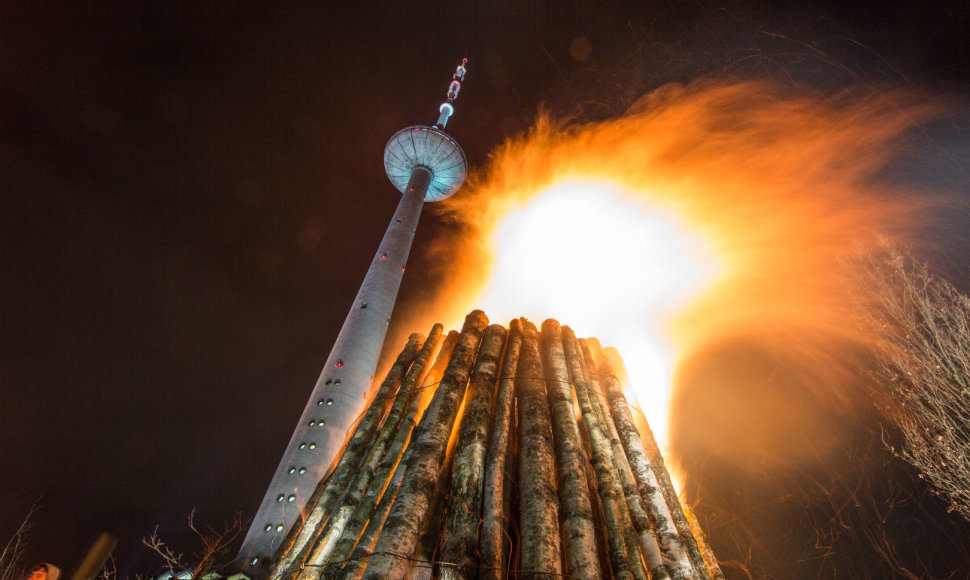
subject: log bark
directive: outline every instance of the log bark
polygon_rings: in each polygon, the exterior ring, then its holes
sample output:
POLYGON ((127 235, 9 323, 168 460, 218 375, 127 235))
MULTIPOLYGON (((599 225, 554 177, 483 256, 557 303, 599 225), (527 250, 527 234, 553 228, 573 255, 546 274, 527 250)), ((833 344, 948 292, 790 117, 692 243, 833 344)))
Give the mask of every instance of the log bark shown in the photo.
POLYGON ((550 319, 543 322, 541 338, 544 373, 555 439, 556 456, 559 467, 559 491, 561 499, 567 574, 583 579, 597 579, 603 577, 598 559, 593 517, 584 463, 587 459, 581 443, 573 405, 573 396, 564 354, 560 327, 557 321, 550 319))
MULTIPOLYGON (((456 433, 453 431, 449 440, 445 454, 444 462, 441 466, 438 479, 433 492, 430 497, 417 544, 409 564, 409 568, 405 576, 406 580, 430 580, 432 576, 436 577, 441 573, 438 569, 437 554, 442 534, 445 499, 448 489, 449 480, 448 474, 452 472, 455 462, 455 455, 454 451, 457 440, 456 433)), ((459 409, 458 421, 463 410, 459 409)))
POLYGON ((515 381, 517 407, 519 411, 520 483, 520 548, 519 577, 524 580, 547 580, 550 576, 562 573, 558 494, 556 482, 555 446, 549 408, 538 345, 538 335, 535 325, 522 319, 523 338, 515 381))
MULTIPOLYGON (((398 430, 399 425, 415 393, 415 386, 424 375, 426 365, 441 335, 442 325, 436 323, 420 351, 410 366, 385 420, 371 446, 364 461, 359 467, 356 474, 315 542, 305 566, 322 566, 329 560, 338 542, 361 503, 372 482, 379 464, 398 430)), ((378 482, 382 487, 384 482, 378 482)), ((365 507, 362 511, 368 511, 365 507)))
POLYGON ((302 523, 294 525, 279 551, 281 555, 271 576, 281 576, 299 569, 308 555, 313 541, 317 536, 335 504, 351 480, 384 416, 391 405, 407 370, 417 355, 423 336, 414 332, 393 364, 360 422, 356 427, 331 474, 320 482, 306 505, 311 506, 302 523))
POLYGON ((658 580, 669 578, 651 523, 632 472, 609 409, 591 352, 586 340, 580 340, 579 345, 583 354, 583 360, 587 373, 591 392, 595 400, 594 408, 601 423, 606 429, 606 434, 609 438, 612 451, 613 465, 620 487, 620 491, 626 504, 624 518, 630 522, 637 536, 641 553, 652 578, 658 580))
MULTIPOLYGON (((617 481, 612 472, 614 460, 609 440, 602 427, 594 410, 594 401, 583 364, 583 359, 574 334, 569 327, 561 327, 561 343, 568 365, 568 375, 573 384, 581 412, 584 427, 589 441, 592 460, 591 464, 597 481, 597 489, 606 522, 611 565, 614 578, 625 579, 633 578, 628 554, 621 508, 619 504, 622 499, 617 496, 617 481)), ((546 333, 547 325, 543 324, 543 333, 546 333)), ((633 557, 639 558, 638 548, 633 557)), ((554 332, 550 324, 550 333, 554 332)))
MULTIPOLYGON (((608 528, 604 515, 603 507, 598 492, 598 483, 592 466, 587 461, 586 465, 587 479, 594 516, 599 560, 603 569, 604 578, 614 578, 614 575, 611 564, 610 539, 607 532, 608 528)), ((580 430, 585 450, 590 454, 590 448, 588 439, 584 429, 580 430)))
MULTIPOLYGON (((649 424, 644 417, 642 422, 643 430, 641 437, 648 460, 657 477, 658 484, 668 505, 671 509, 671 516, 694 568, 695 574, 699 580, 707 580, 723 576, 715 562, 713 566, 709 566, 699 544, 700 540, 695 534, 685 510, 676 491, 673 486, 663 458, 649 424)), ((603 357, 607 360, 612 359, 608 353, 612 351, 615 362, 610 363, 616 366, 613 373, 618 377, 626 377, 626 373, 622 366, 622 360, 613 348, 609 348, 603 357)), ((594 338, 594 342, 598 347, 598 342, 594 338)))
POLYGON ((370 556, 383 528, 397 495, 413 449, 408 446, 409 441, 417 440, 425 426, 426 413, 422 415, 418 423, 418 414, 427 409, 427 402, 436 391, 459 337, 458 331, 450 331, 443 342, 433 366, 426 376, 417 395, 411 404, 392 445, 378 469, 378 477, 385 478, 393 469, 393 474, 387 487, 380 499, 373 498, 377 504, 364 530, 339 576, 346 580, 358 580, 363 574, 370 556))
POLYGON ((346 561, 340 571, 333 576, 345 580, 358 580, 363 574, 369 558, 399 491, 406 468, 406 464, 410 454, 406 452, 396 467, 386 489, 374 510, 367 525, 350 557, 346 561))
POLYGON ((701 527, 691 506, 689 503, 685 502, 681 504, 690 529, 696 541, 696 544, 701 553, 702 559, 712 580, 725 580, 724 576, 706 538, 706 534, 701 527))
POLYGON ((519 321, 512 320, 501 369, 498 388, 493 407, 484 485, 482 528, 479 544, 480 561, 479 580, 500 580, 507 574, 511 544, 507 539, 510 520, 511 470, 508 464, 510 452, 510 431, 513 421, 514 382, 522 340, 519 321))
POLYGON ((448 366, 427 412, 431 414, 427 427, 416 441, 414 453, 408 464, 402 485, 363 577, 369 580, 400 580, 408 570, 408 560, 413 555, 419 532, 439 476, 449 438, 468 380, 470 371, 483 332, 489 321, 482 311, 475 311, 468 315, 448 366))
POLYGON ((648 423, 644 421, 642 427, 641 437, 650 467, 656 475, 657 483, 666 502, 670 509, 671 517, 698 580, 711 580, 712 576, 709 568, 703 555, 678 494, 673 486, 664 460, 648 423))
MULTIPOLYGON (((385 441, 386 449, 375 470, 371 483, 345 528, 330 557, 330 561, 341 568, 356 546, 357 541, 381 500, 394 470, 402 456, 406 442, 417 422, 417 415, 423 407, 424 391, 421 387, 430 379, 437 384, 458 335, 455 331, 449 334, 441 348, 445 355, 435 376, 437 363, 429 369, 427 365, 438 346, 442 325, 435 324, 429 336, 414 362, 403 382, 397 399, 388 416, 379 438, 389 435, 394 438, 385 441)), ((332 572, 332 565, 327 571, 332 572)))
POLYGON ((485 462, 488 445, 488 435, 498 367, 505 343, 507 333, 504 327, 496 324, 487 328, 483 336, 475 364, 475 369, 470 379, 465 396, 465 409, 459 429, 454 470, 452 471, 442 540, 441 563, 441 579, 446 580, 457 580, 477 576, 478 559, 476 553, 482 509, 483 487, 486 467, 485 462))
POLYGON ((615 426, 626 456, 637 484, 638 490, 650 519, 656 539, 671 577, 676 580, 692 580, 696 578, 694 569, 672 517, 670 508, 659 486, 658 479, 651 467, 619 381, 605 357, 598 356, 594 348, 594 354, 601 381, 615 426))
MULTIPOLYGON (((638 533, 632 523, 629 510, 625 502, 620 502, 619 507, 623 525, 623 540, 627 550, 631 574, 637 580, 668 580, 669 576, 663 563, 659 549, 652 535, 648 536, 652 542, 647 545, 647 549, 653 549, 650 556, 658 565, 649 572, 646 563, 649 558, 644 556, 644 543, 643 535, 638 533)), ((623 495, 622 489, 618 482, 614 482, 616 486, 617 495, 623 495)))

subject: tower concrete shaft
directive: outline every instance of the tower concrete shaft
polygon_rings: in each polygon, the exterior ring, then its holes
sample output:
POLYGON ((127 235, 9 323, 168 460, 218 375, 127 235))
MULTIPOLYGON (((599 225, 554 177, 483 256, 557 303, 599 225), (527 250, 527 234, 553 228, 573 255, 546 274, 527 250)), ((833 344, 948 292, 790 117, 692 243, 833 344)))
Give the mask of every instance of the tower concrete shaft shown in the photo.
POLYGON ((242 552, 247 557, 246 566, 258 568, 259 559, 271 556, 300 514, 308 499, 340 450, 353 423, 360 413, 371 386, 385 336, 431 177, 430 170, 418 168, 413 173, 408 190, 402 197, 322 371, 244 542, 242 552))
MULTIPOLYGON (((343 446, 362 411, 371 388, 409 253, 424 202, 443 199, 453 194, 463 183, 467 168, 464 153, 455 141, 437 127, 413 126, 399 131, 388 143, 384 153, 385 169, 391 182, 403 194, 401 199, 292 436, 240 550, 239 562, 244 572, 258 576, 264 573, 292 527, 301 518, 308 501, 343 446)), ((459 76, 457 72, 446 103, 451 112, 459 76)), ((459 67, 460 76, 464 77, 464 67, 459 67)))

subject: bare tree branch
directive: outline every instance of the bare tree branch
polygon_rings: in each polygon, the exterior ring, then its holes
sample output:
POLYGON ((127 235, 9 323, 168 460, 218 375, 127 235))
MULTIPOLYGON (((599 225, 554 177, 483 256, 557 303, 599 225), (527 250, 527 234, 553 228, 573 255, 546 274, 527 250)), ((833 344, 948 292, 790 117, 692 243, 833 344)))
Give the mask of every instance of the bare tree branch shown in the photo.
POLYGON ((188 517, 188 526, 198 538, 199 548, 188 557, 182 552, 177 552, 159 536, 157 526, 150 537, 142 539, 142 543, 156 553, 162 560, 166 569, 175 577, 180 571, 191 570, 193 580, 200 579, 212 572, 229 568, 233 563, 231 547, 248 529, 248 521, 243 519, 242 511, 235 512, 233 518, 225 523, 219 530, 207 525, 203 531, 194 523, 195 511, 193 508, 188 517))
POLYGON ((36 502, 30 508, 16 530, 0 551, 0 580, 20 580, 25 576, 23 559, 27 544, 25 537, 26 533, 32 526, 31 520, 38 507, 36 502))
POLYGON ((886 339, 876 349, 877 400, 882 411, 900 430, 903 441, 898 445, 888 444, 894 453, 914 466, 953 510, 970 520, 970 331, 970 299, 947 281, 932 274, 925 263, 916 261, 910 254, 886 241, 874 251, 862 253, 852 271, 869 301, 863 310, 865 324, 886 339))

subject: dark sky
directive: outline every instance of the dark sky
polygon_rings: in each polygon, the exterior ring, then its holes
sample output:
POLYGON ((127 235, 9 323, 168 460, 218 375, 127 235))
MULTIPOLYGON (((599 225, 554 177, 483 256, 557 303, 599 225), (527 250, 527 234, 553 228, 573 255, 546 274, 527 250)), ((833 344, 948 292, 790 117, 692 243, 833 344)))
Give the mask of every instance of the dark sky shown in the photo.
MULTIPOLYGON (((964 2, 798 2, 477 2, 372 2, 361 8, 329 8, 318 2, 13 2, 0 6, 0 341, 0 474, 0 540, 4 542, 33 503, 38 503, 27 558, 72 568, 101 530, 120 535, 119 566, 123 574, 152 570, 152 558, 137 542, 157 526, 176 544, 184 538, 186 516, 194 506, 199 521, 217 525, 238 509, 254 514, 399 196, 383 176, 382 153, 385 140, 405 125, 433 122, 454 66, 467 55, 470 71, 450 127, 475 170, 507 134, 526 129, 542 102, 556 113, 592 120, 618 115, 639 95, 664 84, 714 75, 764 76, 833 90, 855 84, 915 84, 964 95, 970 79, 970 8, 964 2), (570 45, 582 37, 592 49, 584 62, 571 57, 570 45)), ((426 212, 402 291, 414 298, 430 274, 419 247, 444 226, 426 212)))

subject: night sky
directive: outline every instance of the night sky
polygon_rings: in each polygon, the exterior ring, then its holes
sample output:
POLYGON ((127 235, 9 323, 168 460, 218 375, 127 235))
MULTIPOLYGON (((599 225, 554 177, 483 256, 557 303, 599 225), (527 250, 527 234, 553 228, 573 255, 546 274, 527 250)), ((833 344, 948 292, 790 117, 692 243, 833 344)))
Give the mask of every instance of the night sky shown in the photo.
MULTIPOLYGON (((121 575, 153 571, 157 563, 139 541, 156 527, 177 546, 186 539, 186 516, 195 507, 198 521, 217 526, 237 509, 253 516, 399 197, 384 175, 381 152, 388 137, 407 124, 432 123, 455 66, 468 56, 468 76, 448 130, 460 141, 475 172, 504 137, 527 129, 540 107, 587 122, 618 116, 640 95, 668 83, 720 75, 771 79, 833 91, 854 86, 916 86, 964 98, 970 85, 970 6, 964 2, 795 2, 478 2, 379 2, 342 10, 310 2, 12 2, 0 7, 0 293, 0 425, 0 474, 0 542, 6 540, 34 502, 37 506, 25 564, 46 560, 70 570, 100 531, 120 536, 117 554, 121 575)), ((941 521, 931 530, 904 523, 887 537, 946 535, 931 563, 903 553, 898 558, 918 577, 963 577, 970 525, 948 517, 930 494, 918 492, 916 521, 941 521)), ((411 302, 447 278, 434 273, 421 248, 446 226, 429 210, 422 218, 401 296, 411 302)), ((873 468, 910 482, 906 467, 884 462, 880 443, 846 433, 847 446, 880 457, 873 468)), ((822 564, 798 569, 794 577, 858 577, 822 564)), ((844 558, 883 560, 859 543, 844 558)), ((754 576, 783 577, 763 565, 750 567, 754 576)), ((715 551, 736 549, 715 535, 715 551)), ((803 561, 820 560, 809 541, 803 561)), ((744 577, 740 567, 727 567, 728 577, 744 577)))

